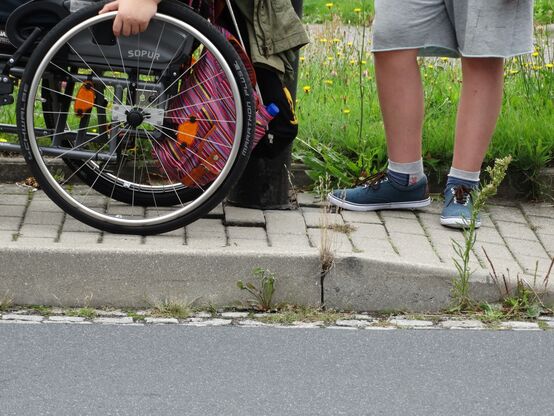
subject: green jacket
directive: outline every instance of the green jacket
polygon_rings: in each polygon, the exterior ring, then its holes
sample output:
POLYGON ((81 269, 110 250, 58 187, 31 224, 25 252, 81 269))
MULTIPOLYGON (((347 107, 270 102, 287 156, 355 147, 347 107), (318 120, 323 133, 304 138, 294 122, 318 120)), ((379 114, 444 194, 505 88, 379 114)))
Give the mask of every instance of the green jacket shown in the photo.
POLYGON ((247 22, 251 58, 254 64, 272 68, 280 72, 286 81, 293 79, 293 63, 295 59, 295 52, 310 41, 303 24, 291 4, 291 0, 233 0, 239 10, 247 22))

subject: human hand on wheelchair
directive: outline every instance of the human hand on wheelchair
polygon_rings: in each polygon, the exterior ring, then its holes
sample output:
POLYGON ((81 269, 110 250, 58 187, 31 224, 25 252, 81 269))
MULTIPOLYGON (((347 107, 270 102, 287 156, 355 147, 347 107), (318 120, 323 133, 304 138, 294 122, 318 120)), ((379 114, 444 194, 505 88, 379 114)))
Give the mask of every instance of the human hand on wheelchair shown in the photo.
POLYGON ((98 13, 101 14, 113 11, 118 11, 118 12, 113 24, 113 32, 115 36, 126 36, 135 35, 146 30, 150 21, 157 11, 157 6, 161 0, 117 0, 106 4, 98 13))

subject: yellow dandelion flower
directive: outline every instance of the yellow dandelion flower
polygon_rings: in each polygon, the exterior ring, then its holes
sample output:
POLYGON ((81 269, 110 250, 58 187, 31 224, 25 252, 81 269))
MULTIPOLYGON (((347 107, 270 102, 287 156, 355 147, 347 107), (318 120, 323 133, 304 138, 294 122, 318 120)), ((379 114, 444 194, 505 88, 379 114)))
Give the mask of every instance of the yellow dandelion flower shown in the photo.
POLYGON ((300 62, 304 62, 305 61, 305 57, 303 56, 302 56, 299 58, 300 62))
POLYGON ((332 40, 334 43, 340 43, 341 41, 341 39, 335 38, 332 40))
POLYGON ((428 66, 429 69, 434 69, 434 65, 430 64, 428 66))
POLYGON ((325 38, 321 38, 318 40, 322 43, 326 43, 329 41, 325 38))
POLYGON ((331 3, 326 3, 325 7, 326 6, 329 10, 330 9, 334 7, 334 3, 330 2, 331 3))
POLYGON ((337 57, 342 57, 343 53, 342 55, 342 52, 338 51, 337 53, 337 57))
POLYGON ((356 60, 350 60, 350 62, 348 62, 352 65, 355 65, 357 63, 356 60))
POLYGON ((362 65, 366 65, 367 63, 367 61, 363 60, 361 62, 362 65))
POLYGON ((352 111, 348 108, 346 108, 342 110, 343 114, 350 114, 351 112, 352 111))
POLYGON ((545 67, 550 69, 554 68, 554 64, 552 63, 548 63, 550 64, 546 64, 545 67))
POLYGON ((360 8, 354 8, 354 9, 353 11, 358 14, 362 12, 362 9, 360 8))
POLYGON ((535 65, 533 66, 533 70, 537 70, 535 71, 543 69, 543 66, 535 65))
POLYGON ((310 93, 311 91, 311 86, 307 85, 303 87, 304 94, 305 93, 310 93))
POLYGON ((353 42, 348 42, 347 45, 348 47, 352 47, 353 46, 353 42))
POLYGON ((538 57, 539 56, 539 52, 537 51, 536 51, 532 53, 533 58, 534 57, 538 57))
POLYGON ((324 83, 328 85, 333 85, 333 80, 324 80, 324 83))
POLYGON ((519 70, 510 70, 509 73, 511 75, 515 75, 519 73, 519 70))
POLYGON ((327 60, 331 62, 332 61, 334 60, 334 57, 330 56, 329 57, 328 55, 327 60))
POLYGON ((447 57, 441 57, 441 59, 440 57, 441 61, 446 62, 450 59, 447 57))

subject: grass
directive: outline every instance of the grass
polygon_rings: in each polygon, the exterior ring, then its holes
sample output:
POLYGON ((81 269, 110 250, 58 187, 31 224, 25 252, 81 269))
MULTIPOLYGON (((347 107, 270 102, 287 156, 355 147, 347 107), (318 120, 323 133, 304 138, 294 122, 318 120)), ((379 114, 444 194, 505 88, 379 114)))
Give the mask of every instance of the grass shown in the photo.
POLYGON ((241 279, 237 282, 237 286, 241 291, 245 291, 254 297, 248 300, 248 304, 255 309, 259 311, 268 311, 273 309, 273 297, 275 293, 276 283, 276 275, 269 270, 261 268, 255 268, 253 273, 256 283, 248 282, 244 283, 241 279))
POLYGON ((155 302, 152 306, 152 316, 159 317, 170 318, 185 319, 190 317, 193 313, 192 308, 190 303, 185 302, 178 300, 168 298, 158 302, 155 302))
POLYGON ((331 310, 325 310, 317 308, 304 307, 302 306, 287 305, 280 308, 276 313, 265 316, 257 319, 262 322, 272 324, 292 325, 295 322, 322 322, 325 324, 334 324, 336 320, 350 318, 351 314, 344 313, 331 310))
POLYGON ((66 313, 67 316, 71 316, 80 317, 88 319, 92 319, 96 317, 97 315, 96 310, 92 308, 88 307, 82 307, 84 308, 69 309, 66 313))

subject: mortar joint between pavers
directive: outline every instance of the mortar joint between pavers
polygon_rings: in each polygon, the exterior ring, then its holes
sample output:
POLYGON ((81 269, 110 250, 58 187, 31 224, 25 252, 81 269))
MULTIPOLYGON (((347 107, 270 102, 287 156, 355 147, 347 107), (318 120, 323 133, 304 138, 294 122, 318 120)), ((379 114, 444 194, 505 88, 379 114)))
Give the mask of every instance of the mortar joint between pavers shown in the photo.
POLYGON ((419 212, 414 211, 414 215, 415 215, 418 222, 422 229, 423 229, 425 237, 426 237, 433 251, 441 263, 446 263, 446 261, 440 256, 432 239, 429 231, 423 222, 420 216, 419 212))
POLYGON ((393 250, 398 256, 400 256, 400 252, 398 248, 395 245, 393 241, 390 233, 386 223, 381 213, 382 212, 376 211, 376 213, 384 228, 387 236, 387 239, 393 250))
MULTIPOLYGON (((512 257, 512 258, 519 267, 521 269, 518 271, 524 273, 525 269, 524 267, 519 260, 518 260, 513 251, 506 240, 506 239, 502 234, 498 225, 498 223, 492 213, 490 215, 491 221, 502 240, 504 245, 512 257)), ((492 262, 495 259, 491 259, 492 262)))
POLYGON ((536 228, 532 223, 529 217, 526 213, 522 206, 521 202, 518 202, 517 206, 526 221, 528 226, 531 230, 540 244, 547 256, 549 256, 549 252, 547 248, 539 234, 537 232, 536 228))
POLYGON ((34 191, 28 190, 27 196, 27 200, 21 218, 17 231, 13 236, 15 242, 19 238, 25 219, 34 195, 34 191))
POLYGON ((58 243, 60 242, 63 229, 66 220, 67 214, 68 213, 63 212, 62 219, 60 223, 60 225, 58 229, 57 234, 54 240, 54 243, 58 243))

